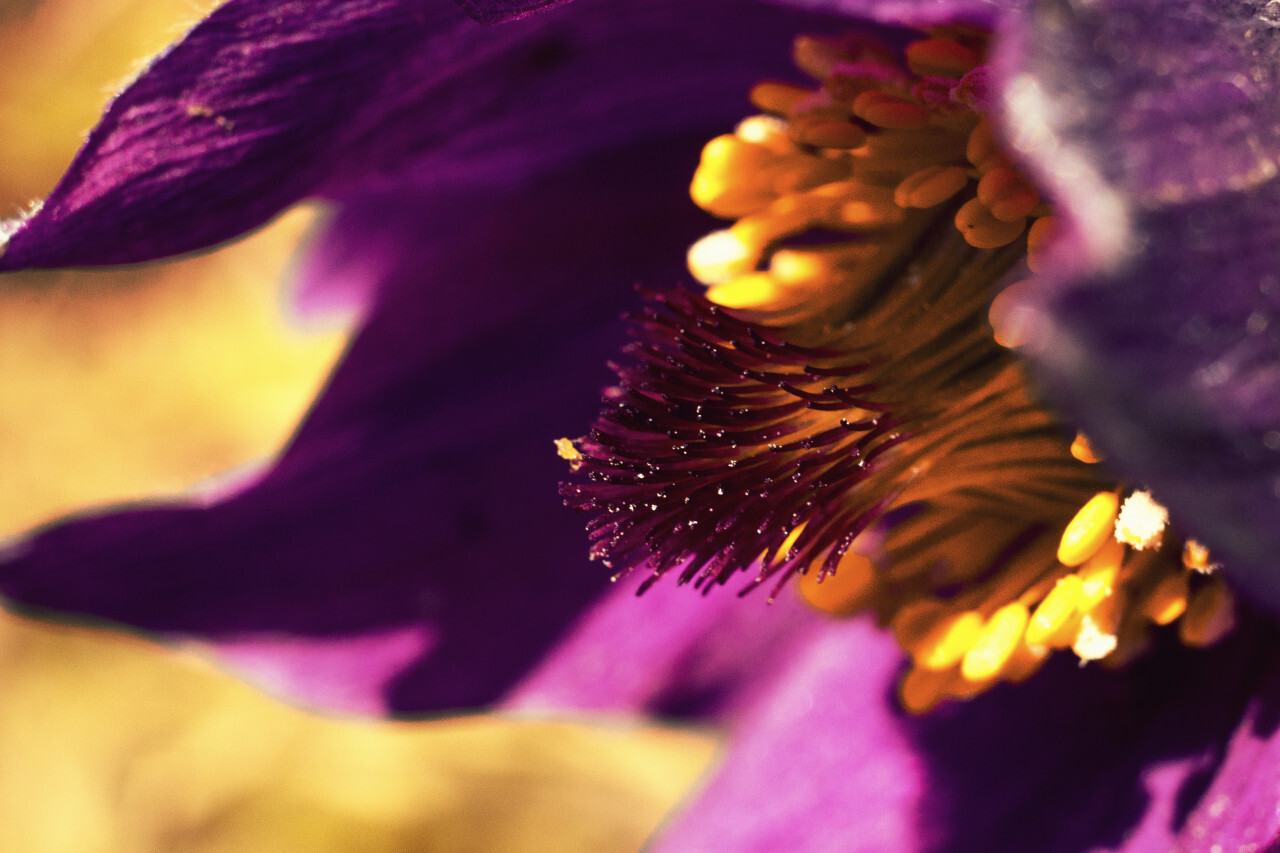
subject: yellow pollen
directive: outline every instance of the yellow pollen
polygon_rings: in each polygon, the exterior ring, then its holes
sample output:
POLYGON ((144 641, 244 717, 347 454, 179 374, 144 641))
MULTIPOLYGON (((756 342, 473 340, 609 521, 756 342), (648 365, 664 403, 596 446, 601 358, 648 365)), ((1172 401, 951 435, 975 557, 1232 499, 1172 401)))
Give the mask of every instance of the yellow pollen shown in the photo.
POLYGON ((1185 543, 1182 558, 1184 568, 1204 574, 1212 574, 1219 566, 1215 563, 1211 562, 1209 549, 1195 539, 1188 539, 1185 543))
POLYGON ((1120 510, 1115 525, 1115 538, 1137 550, 1160 547, 1163 532, 1168 522, 1168 511, 1155 501, 1149 493, 1144 491, 1136 491, 1127 498, 1120 510))
POLYGON ((570 439, 566 438, 559 438, 554 440, 558 456, 570 463, 570 469, 576 471, 582 466, 582 455, 570 439))
POLYGON ((1083 662, 1102 659, 1114 651, 1118 643, 1118 637, 1105 626, 1099 624, 1093 614, 1085 614, 1082 619, 1079 632, 1072 646, 1072 649, 1083 662))
POLYGON ((1021 641, 1029 619, 1027 607, 1015 601, 997 610, 983 627, 974 644, 965 654, 961 666, 961 673, 967 679, 975 682, 993 678, 1001 672, 1014 653, 1021 641))
POLYGON ((1118 496, 1111 492, 1100 492, 1088 501, 1071 520, 1064 531, 1057 553, 1058 560, 1065 566, 1072 567, 1080 565, 1093 556, 1106 541, 1111 538, 1119 506, 1118 496))

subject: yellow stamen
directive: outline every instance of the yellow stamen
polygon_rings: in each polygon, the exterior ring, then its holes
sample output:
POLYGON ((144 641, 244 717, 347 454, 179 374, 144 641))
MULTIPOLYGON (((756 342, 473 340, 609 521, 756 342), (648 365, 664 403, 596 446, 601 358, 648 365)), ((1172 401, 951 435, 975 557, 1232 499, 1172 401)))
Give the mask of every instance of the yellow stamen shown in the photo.
POLYGON ((971 610, 951 616, 937 623, 912 652, 918 665, 929 670, 945 670, 959 662, 978 640, 984 626, 984 619, 980 613, 971 610))
POLYGON ((1020 643, 1028 622, 1029 616, 1027 607, 1017 601, 998 609, 983 627, 973 646, 965 653, 961 666, 961 673, 968 681, 982 681, 993 678, 1001 672, 1020 643))
POLYGON ((814 607, 833 614, 847 614, 855 612, 866 606, 868 594, 873 591, 876 574, 875 567, 866 556, 849 550, 842 557, 835 572, 819 580, 817 572, 812 569, 801 576, 799 583, 800 594, 814 607))
POLYGON ((1026 633, 1026 641, 1030 644, 1049 644, 1050 640, 1065 627, 1076 613, 1082 587, 1082 579, 1076 574, 1071 574, 1059 579, 1053 588, 1038 605, 1030 620, 1026 633))
POLYGON ((1040 203, 1039 195, 1033 186, 1020 173, 1008 166, 999 166, 987 172, 980 181, 977 188, 977 197, 991 212, 995 219, 1006 223, 1022 222, 1040 203))
POLYGON ((1009 244, 1019 237, 1025 229, 1025 218, 1012 222, 1001 221, 995 217, 990 209, 980 199, 974 198, 967 202, 956 214, 955 225, 970 245, 980 249, 993 249, 1009 244))
POLYGON ((766 81, 758 84, 751 89, 749 96, 750 102, 755 106, 763 111, 781 116, 789 115, 799 101, 812 95, 810 91, 802 87, 780 82, 766 81))
POLYGON ((1077 605, 1082 612, 1087 612, 1098 606, 1103 600, 1112 594, 1124 557, 1124 547, 1114 539, 1108 538, 1102 545, 1086 562, 1078 572, 1082 582, 1080 593, 1077 605))
POLYGON ((746 243, 732 230, 726 229, 708 234, 692 245, 687 253, 687 264, 690 271, 700 282, 710 285, 724 283, 752 271, 758 260, 758 251, 746 243))
POLYGON ((1235 622, 1233 597, 1229 589, 1219 579, 1215 578, 1203 586, 1193 595, 1179 624, 1179 637, 1186 645, 1200 647, 1215 643, 1231 630, 1235 622))
POLYGON ((923 128, 929 124, 930 113, 926 108, 914 102, 877 90, 871 90, 859 94, 852 104, 854 115, 876 126, 889 129, 912 130, 923 128))
POLYGON ((1077 459, 1088 464, 1094 464, 1101 461, 1104 457, 1096 450, 1083 433, 1077 433, 1070 449, 1073 456, 1077 459))
POLYGON ((1151 592, 1143 605, 1143 613, 1152 621, 1158 625, 1167 625, 1178 619, 1187 609, 1189 586, 1185 571, 1164 576, 1151 592))
POLYGON ((980 57, 976 52, 948 39, 935 38, 914 42, 907 47, 905 53, 908 66, 912 71, 920 75, 959 78, 980 64, 980 57))
POLYGON ((901 207, 925 209, 937 206, 948 200, 961 190, 968 182, 969 178, 965 170, 958 166, 934 165, 921 170, 911 175, 896 187, 894 193, 894 202, 901 207))
POLYGON ((1056 235, 1060 226, 1057 217, 1051 215, 1038 218, 1029 228, 1027 238, 1027 264, 1033 273, 1043 273, 1048 271, 1048 265, 1045 259, 1048 249, 1056 235))
POLYGON ((1106 541, 1111 538, 1119 506, 1118 496, 1111 492, 1099 492, 1082 507, 1068 524, 1062 536, 1057 555, 1060 562, 1069 567, 1079 566, 1093 556, 1106 541))

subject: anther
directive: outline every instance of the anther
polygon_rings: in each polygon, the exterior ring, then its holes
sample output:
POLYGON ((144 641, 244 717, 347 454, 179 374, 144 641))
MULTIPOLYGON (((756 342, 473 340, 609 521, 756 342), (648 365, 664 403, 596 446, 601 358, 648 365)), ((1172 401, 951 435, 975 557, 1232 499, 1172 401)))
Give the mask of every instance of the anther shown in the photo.
POLYGON ((1179 637, 1186 645, 1199 647, 1213 644, 1231 630, 1235 622, 1233 598, 1228 588, 1219 580, 1215 578, 1198 589, 1188 604, 1186 612, 1179 623, 1179 637))
POLYGON ((961 673, 968 681, 981 682, 999 675, 1021 642, 1029 617, 1027 607, 1017 601, 998 609, 985 624, 972 646, 964 655, 961 666, 961 673))
POLYGON ((995 219, 1006 223, 1022 222, 1040 203, 1039 195, 1033 186, 1020 174, 1009 166, 999 166, 987 172, 981 179, 977 188, 977 197, 991 212, 995 219))
POLYGON ((1070 447, 1070 451, 1074 458, 1087 464, 1094 464, 1103 460, 1104 456, 1095 448, 1084 434, 1078 432, 1070 447))
POLYGON ((978 65, 982 61, 976 52, 951 40, 935 38, 915 42, 907 46, 905 53, 908 66, 912 71, 923 76, 934 76, 958 79, 978 65))
POLYGON ((916 172, 898 184, 894 192, 894 202, 901 207, 925 209, 940 205, 948 200, 961 190, 968 183, 969 178, 964 169, 958 166, 934 165, 916 172))
POLYGON ((964 204, 956 214, 955 225, 970 245, 980 249, 991 249, 1006 245, 1017 239, 1025 229, 1025 218, 1011 223, 997 219, 986 205, 975 197, 964 204))
POLYGON ((925 128, 929 124, 930 112, 924 107, 911 101, 877 90, 872 90, 861 93, 852 104, 854 115, 876 126, 888 129, 913 130, 925 128))
POLYGON ((1081 565, 1098 551, 1111 537, 1119 506, 1118 496, 1112 492, 1100 492, 1088 501, 1077 513, 1065 528, 1057 553, 1058 560, 1064 565, 1070 567, 1081 565))

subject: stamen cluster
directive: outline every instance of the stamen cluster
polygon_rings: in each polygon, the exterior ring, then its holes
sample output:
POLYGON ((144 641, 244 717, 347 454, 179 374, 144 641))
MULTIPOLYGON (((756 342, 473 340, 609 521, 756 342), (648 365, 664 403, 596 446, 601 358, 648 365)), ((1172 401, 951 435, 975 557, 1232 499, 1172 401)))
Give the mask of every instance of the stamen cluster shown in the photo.
POLYGON ((901 49, 860 33, 837 39, 797 38, 793 57, 817 88, 766 81, 751 91, 763 112, 707 144, 690 191, 697 205, 735 223, 698 241, 688 252, 689 271, 708 288, 704 297, 682 291, 648 296, 599 418, 587 438, 557 444, 578 478, 561 489, 568 505, 591 513, 592 556, 625 572, 643 565, 650 573, 641 590, 670 572, 706 591, 744 572, 753 586, 800 575, 800 593, 829 613, 874 611, 912 657, 899 694, 912 712, 1032 674, 1054 648, 1071 648, 1082 661, 1125 662, 1146 647, 1151 627, 1179 621, 1180 637, 1191 646, 1212 643, 1232 626, 1232 601, 1202 546, 1166 531, 1167 515, 1149 494, 1108 482, 1084 437, 1069 443, 1053 416, 1033 400, 1013 351, 1021 332, 1006 309, 1025 276, 1044 270, 1055 224, 1048 205, 1000 148, 984 113, 986 34, 949 27, 932 31, 901 49))

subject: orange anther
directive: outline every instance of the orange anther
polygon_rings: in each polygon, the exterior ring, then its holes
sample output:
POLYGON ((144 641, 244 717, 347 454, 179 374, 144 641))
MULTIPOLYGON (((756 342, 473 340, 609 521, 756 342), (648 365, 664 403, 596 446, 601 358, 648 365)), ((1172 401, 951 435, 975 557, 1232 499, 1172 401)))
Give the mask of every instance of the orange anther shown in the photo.
POLYGON ((914 72, 921 75, 959 78, 980 64, 981 58, 976 52, 948 39, 935 38, 916 42, 907 46, 905 53, 908 66, 914 72))
POLYGON ((912 101, 877 90, 862 92, 852 104, 855 115, 872 124, 883 128, 908 130, 924 128, 929 124, 930 113, 926 108, 912 101))

